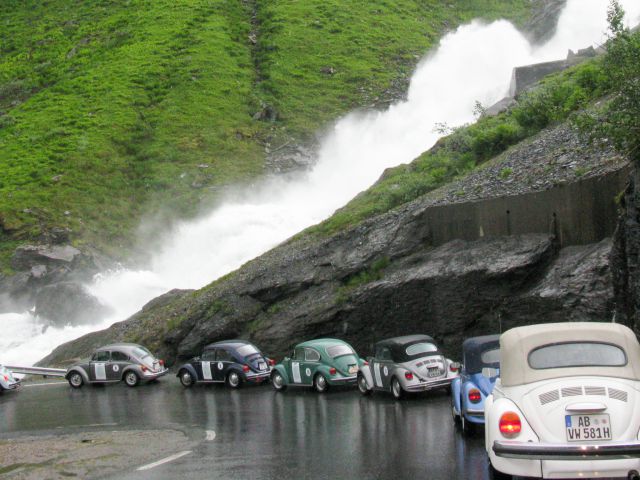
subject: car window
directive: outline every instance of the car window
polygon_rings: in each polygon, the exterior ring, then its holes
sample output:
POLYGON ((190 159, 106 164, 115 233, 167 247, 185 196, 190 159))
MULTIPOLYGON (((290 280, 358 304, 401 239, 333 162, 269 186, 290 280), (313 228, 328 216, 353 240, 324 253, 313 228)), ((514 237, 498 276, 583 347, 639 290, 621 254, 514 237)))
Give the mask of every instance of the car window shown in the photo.
POLYGON ((309 361, 316 362, 320 360, 320 354, 315 350, 311 348, 305 348, 305 361, 309 361))
POLYGON ((234 361, 234 358, 231 353, 223 349, 218 349, 216 355, 216 360, 219 361, 234 361))
POLYGON ((118 351, 112 351, 111 353, 111 357, 112 361, 128 361, 129 359, 128 355, 122 352, 118 351))
POLYGON ((627 358, 623 349, 615 345, 597 342, 569 342, 565 343, 553 344, 534 349, 528 356, 528 361, 531 368, 536 369, 562 368, 571 367, 606 366, 624 366, 627 362, 627 358))
POLYGON ((248 356, 257 354, 259 352, 255 346, 248 344, 249 345, 244 345, 238 348, 237 347, 237 352, 243 357, 248 357, 248 356))
POLYGON ((216 350, 207 350, 205 351, 204 351, 201 357, 202 362, 203 361, 215 361, 216 357, 216 350))
POLYGON ((146 348, 142 347, 135 347, 132 351, 133 355, 139 359, 143 359, 148 356, 151 356, 151 354, 146 348))
POLYGON ((498 348, 499 349, 488 350, 481 353, 481 360, 483 364, 495 364, 500 362, 500 349, 498 348))
POLYGON ((410 356, 420 355, 422 354, 436 352, 438 351, 437 347, 433 344, 429 342, 424 342, 420 343, 414 344, 406 348, 406 354, 410 356))
POLYGON ((391 351, 389 347, 378 347, 376 350, 376 358, 381 361, 388 361, 392 360, 392 358, 391 351))
POLYGON ((110 353, 107 351, 97 351, 99 352, 95 352, 92 358, 92 361, 101 361, 99 362, 109 361, 110 357, 110 353))
POLYGON ((300 361, 304 361, 305 356, 304 355, 304 348, 297 348, 294 350, 293 359, 293 360, 300 361))
POLYGON ((326 349, 330 357, 335 358, 339 356, 346 355, 355 355, 355 353, 349 346, 345 345, 334 345, 326 349))

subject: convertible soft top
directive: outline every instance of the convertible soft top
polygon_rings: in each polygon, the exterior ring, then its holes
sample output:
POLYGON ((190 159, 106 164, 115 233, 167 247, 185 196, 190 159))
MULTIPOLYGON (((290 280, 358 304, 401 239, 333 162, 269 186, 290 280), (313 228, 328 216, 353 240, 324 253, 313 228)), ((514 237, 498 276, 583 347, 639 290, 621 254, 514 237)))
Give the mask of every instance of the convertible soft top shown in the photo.
POLYGON ((490 335, 474 337, 467 339, 463 342, 463 362, 466 372, 470 374, 480 373, 484 367, 499 368, 500 366, 499 362, 491 363, 486 363, 481 360, 482 353, 499 348, 500 344, 499 341, 500 337, 499 333, 494 335, 490 335))
POLYGON ((379 347, 388 347, 390 350, 392 355, 393 361, 400 363, 412 360, 416 358, 428 355, 436 355, 441 354, 439 350, 426 354, 415 355, 411 356, 406 353, 406 348, 414 344, 423 343, 431 343, 437 347, 438 347, 433 338, 427 335, 408 335, 406 336, 394 337, 376 343, 375 350, 377 351, 379 347))
POLYGON ((510 329, 500 337, 501 357, 501 382, 503 386, 516 386, 549 379, 573 376, 604 376, 628 379, 636 381, 640 380, 640 345, 635 335, 628 327, 613 323, 589 322, 565 322, 534 325, 510 329), (618 346, 625 351, 627 362, 625 366, 598 366, 534 369, 529 366, 529 356, 535 349, 545 346, 572 342, 603 343, 618 346))

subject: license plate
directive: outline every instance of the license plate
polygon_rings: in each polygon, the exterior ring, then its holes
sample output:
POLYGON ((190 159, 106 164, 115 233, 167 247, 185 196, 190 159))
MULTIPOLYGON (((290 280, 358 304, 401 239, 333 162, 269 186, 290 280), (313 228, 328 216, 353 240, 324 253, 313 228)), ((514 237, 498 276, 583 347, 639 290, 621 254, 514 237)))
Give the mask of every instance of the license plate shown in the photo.
POLYGON ((358 371, 358 366, 354 365, 353 365, 351 366, 350 366, 348 371, 350 375, 351 374, 356 374, 358 371))
POLYGON ((612 435, 609 414, 595 414, 591 415, 565 415, 565 421, 567 441, 604 440, 612 440, 612 435))
POLYGON ((427 374, 427 376, 431 378, 433 377, 437 377, 441 375, 441 372, 439 368, 429 368, 427 374))
POLYGON ((258 365, 259 370, 266 370, 267 366, 266 368, 266 363, 262 362, 261 361, 258 365))

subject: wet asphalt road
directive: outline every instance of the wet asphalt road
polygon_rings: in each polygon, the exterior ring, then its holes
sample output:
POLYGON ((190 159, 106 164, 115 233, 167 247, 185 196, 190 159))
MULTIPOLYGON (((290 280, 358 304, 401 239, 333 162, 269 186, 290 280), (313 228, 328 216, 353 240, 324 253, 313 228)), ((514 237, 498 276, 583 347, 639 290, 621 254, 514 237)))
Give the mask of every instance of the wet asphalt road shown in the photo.
POLYGON ((236 391, 216 385, 184 389, 171 374, 154 384, 131 388, 122 385, 88 386, 74 391, 67 384, 31 387, 0 396, 0 439, 55 432, 59 434, 89 431, 133 429, 139 430, 164 428, 184 431, 193 441, 190 453, 176 460, 144 471, 137 471, 138 465, 123 465, 123 472, 112 478, 138 479, 143 478, 272 479, 398 479, 413 478, 444 479, 487 479, 487 465, 482 434, 466 439, 455 429, 450 414, 449 397, 443 392, 433 392, 397 402, 389 395, 377 394, 364 398, 355 390, 334 390, 322 395, 303 389, 290 389, 282 393, 275 392, 270 385, 246 387, 236 391))

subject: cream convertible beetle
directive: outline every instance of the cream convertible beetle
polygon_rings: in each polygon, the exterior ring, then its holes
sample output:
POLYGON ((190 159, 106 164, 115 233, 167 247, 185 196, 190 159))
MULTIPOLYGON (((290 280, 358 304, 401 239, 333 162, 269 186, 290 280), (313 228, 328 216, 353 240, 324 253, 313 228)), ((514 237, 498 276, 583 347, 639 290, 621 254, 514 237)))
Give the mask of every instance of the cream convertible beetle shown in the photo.
POLYGON ((640 346, 633 332, 622 325, 611 323, 582 323, 576 322, 527 326, 511 329, 500 337, 501 376, 485 406, 485 444, 494 478, 508 478, 512 475, 543 478, 618 477, 637 478, 640 470, 640 346))

